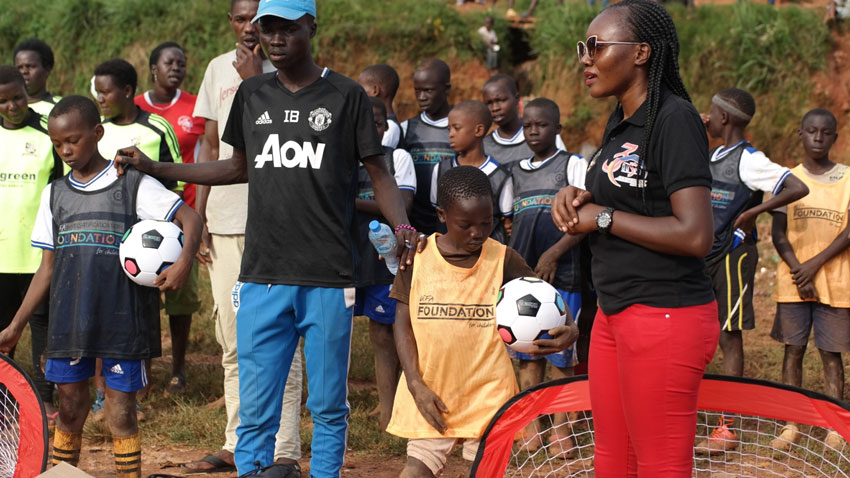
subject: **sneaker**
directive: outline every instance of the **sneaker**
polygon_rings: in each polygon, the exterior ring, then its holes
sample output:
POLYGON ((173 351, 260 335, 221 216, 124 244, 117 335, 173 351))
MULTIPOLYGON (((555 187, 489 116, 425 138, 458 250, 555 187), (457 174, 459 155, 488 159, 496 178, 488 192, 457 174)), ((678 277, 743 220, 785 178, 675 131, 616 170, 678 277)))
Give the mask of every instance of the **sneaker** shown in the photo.
MULTIPOLYGON (((258 468, 242 475, 238 478, 248 477, 265 478, 301 478, 301 470, 299 464, 278 464, 276 463, 269 466, 258 468)), ((255 466, 259 464, 255 462, 255 466)))
POLYGON ((799 438, 799 430, 797 426, 792 424, 786 424, 783 428, 779 436, 770 442, 770 446, 776 450, 781 451, 788 451, 791 447, 791 445, 796 443, 799 438))
POLYGON ((264 478, 301 478, 301 473, 300 466, 297 464, 274 464, 266 468, 257 476, 264 478))
POLYGON ((827 435, 825 439, 825 444, 830 447, 836 450, 842 450, 846 442, 843 437, 834 430, 830 430, 827 435))
POLYGON ((104 392, 100 390, 96 390, 96 399, 92 407, 92 419, 95 421, 99 421, 103 420, 105 412, 104 407, 104 392))
POLYGON ((726 423, 722 423, 714 429, 708 438, 696 445, 695 449, 695 453, 700 454, 717 455, 737 448, 739 443, 737 434, 734 430, 730 430, 726 423))

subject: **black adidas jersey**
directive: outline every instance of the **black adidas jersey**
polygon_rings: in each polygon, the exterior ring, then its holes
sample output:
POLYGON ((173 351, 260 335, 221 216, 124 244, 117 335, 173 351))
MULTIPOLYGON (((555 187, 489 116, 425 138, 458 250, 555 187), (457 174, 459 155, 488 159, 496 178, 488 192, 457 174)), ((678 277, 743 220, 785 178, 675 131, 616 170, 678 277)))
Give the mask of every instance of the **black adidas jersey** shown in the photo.
POLYGON ((235 96, 222 140, 245 152, 248 164, 249 194, 245 243, 240 278, 242 282, 333 287, 350 287, 355 285, 355 194, 357 190, 358 160, 383 154, 368 98, 358 83, 325 68, 320 79, 295 93, 289 91, 278 81, 276 72, 256 76, 242 82, 235 96))

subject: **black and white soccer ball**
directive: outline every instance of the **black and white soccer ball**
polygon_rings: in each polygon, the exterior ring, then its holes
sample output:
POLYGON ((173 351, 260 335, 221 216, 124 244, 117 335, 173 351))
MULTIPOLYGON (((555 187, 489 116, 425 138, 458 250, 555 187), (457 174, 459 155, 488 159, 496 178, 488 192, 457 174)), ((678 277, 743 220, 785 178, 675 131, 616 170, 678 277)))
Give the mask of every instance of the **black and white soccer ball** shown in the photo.
POLYGON ((119 248, 119 256, 124 273, 135 283, 143 286, 156 287, 153 282, 159 274, 173 264, 179 257, 183 248, 184 238, 183 232, 178 226, 171 222, 151 220, 143 220, 134 225, 125 232, 119 248))
POLYGON ((551 285, 545 281, 534 277, 521 277, 507 283, 499 290, 496 309, 497 330, 505 343, 516 352, 527 353, 533 349, 533 340, 551 338, 547 331, 553 328, 564 325, 569 311, 560 293, 551 285))

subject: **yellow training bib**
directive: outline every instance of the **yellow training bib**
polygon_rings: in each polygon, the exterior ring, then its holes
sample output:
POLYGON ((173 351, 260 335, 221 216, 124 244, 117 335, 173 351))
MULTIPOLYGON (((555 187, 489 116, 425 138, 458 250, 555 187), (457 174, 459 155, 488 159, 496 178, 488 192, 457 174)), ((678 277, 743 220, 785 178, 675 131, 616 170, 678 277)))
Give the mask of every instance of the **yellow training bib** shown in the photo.
MULTIPOLYGON (((828 247, 848 225, 848 206, 850 206, 850 173, 845 174, 841 180, 832 184, 825 184, 810 178, 800 164, 791 171, 809 188, 809 195, 787 206, 787 237, 799 262, 804 263, 828 247)), ((835 307, 850 308, 850 249, 841 252, 826 263, 816 274, 814 284, 819 298, 818 302, 835 307)), ((789 266, 782 260, 777 267, 777 282, 773 298, 778 302, 803 302, 792 279, 789 266)))
POLYGON ((426 385, 439 396, 450 411, 444 418, 448 429, 442 436, 421 415, 402 375, 395 399, 392 416, 387 431, 397 436, 409 438, 479 438, 496 411, 518 391, 514 372, 504 344, 496 331, 495 310, 497 295, 502 283, 506 247, 491 239, 486 240, 476 264, 471 268, 457 267, 447 262, 438 251, 434 235, 428 242, 432 245, 416 258, 412 277, 409 307, 413 332, 417 343, 419 371, 426 385))

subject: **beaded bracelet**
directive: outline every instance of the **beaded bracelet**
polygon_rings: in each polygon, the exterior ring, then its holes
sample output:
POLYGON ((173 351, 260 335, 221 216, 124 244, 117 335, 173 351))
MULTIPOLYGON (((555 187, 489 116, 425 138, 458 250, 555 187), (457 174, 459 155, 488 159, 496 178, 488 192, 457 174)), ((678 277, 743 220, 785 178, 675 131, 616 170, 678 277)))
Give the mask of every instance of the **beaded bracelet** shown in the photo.
POLYGON ((410 230, 414 232, 418 232, 417 231, 413 226, 406 224, 399 224, 394 230, 394 234, 398 234, 398 233, 401 229, 405 229, 410 230))

